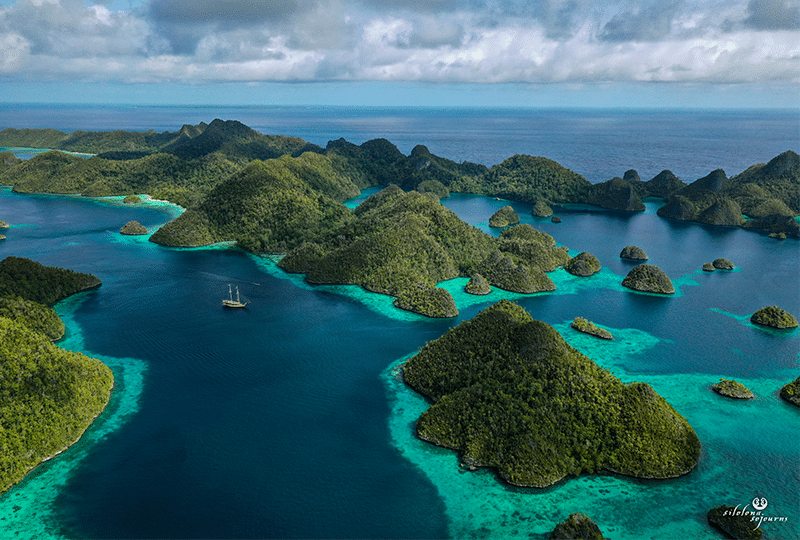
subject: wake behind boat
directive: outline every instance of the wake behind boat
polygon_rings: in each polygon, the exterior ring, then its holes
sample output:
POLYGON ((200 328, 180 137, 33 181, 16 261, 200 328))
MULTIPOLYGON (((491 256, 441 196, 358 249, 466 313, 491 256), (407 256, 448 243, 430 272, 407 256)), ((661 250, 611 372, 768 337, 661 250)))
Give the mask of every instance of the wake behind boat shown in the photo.
POLYGON ((221 304, 225 307, 234 308, 243 308, 251 302, 241 302, 238 287, 237 285, 236 290, 236 300, 233 299, 231 286, 229 283, 229 299, 223 299, 221 304))

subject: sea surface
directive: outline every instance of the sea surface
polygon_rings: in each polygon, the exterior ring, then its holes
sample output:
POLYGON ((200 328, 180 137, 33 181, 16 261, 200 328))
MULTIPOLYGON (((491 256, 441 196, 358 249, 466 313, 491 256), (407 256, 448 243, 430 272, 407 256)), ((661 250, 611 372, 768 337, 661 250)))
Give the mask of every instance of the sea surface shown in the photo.
MULTIPOLYGON (((745 507, 756 497, 767 498, 765 539, 800 539, 800 410, 778 398, 779 387, 800 375, 800 332, 757 328, 747 321, 755 310, 774 303, 800 316, 800 241, 776 241, 749 231, 663 220, 655 214, 659 201, 648 201, 645 213, 562 211, 562 224, 530 216, 530 205, 512 203, 524 221, 550 234, 574 254, 587 250, 599 258, 604 270, 591 278, 578 278, 559 270, 550 274, 559 289, 548 294, 471 296, 462 293, 465 278, 446 282, 461 311, 456 319, 430 320, 393 308, 390 298, 343 286, 316 287, 278 269, 273 261, 224 245, 201 249, 169 249, 117 232, 128 221, 137 220, 152 232, 181 210, 155 200, 134 208, 114 199, 15 194, 0 189, 0 218, 12 224, 0 246, 0 258, 14 255, 97 275, 104 283, 99 289, 70 298, 56 307, 69 328, 60 346, 99 357, 113 369, 117 383, 111 404, 75 446, 40 467, 0 499, 0 538, 172 538, 544 538, 572 512, 586 512, 609 538, 719 539, 706 523, 706 511, 720 504, 745 507), (567 479, 546 490, 511 488, 489 471, 462 472, 455 453, 416 440, 413 423, 428 404, 397 379, 396 367, 417 349, 501 298, 509 298, 559 330, 570 343, 623 380, 648 382, 691 422, 704 446, 698 468, 680 479, 650 482, 606 474, 567 479), (669 298, 624 290, 619 283, 634 264, 617 256, 627 244, 639 245, 672 279, 678 292, 669 298), (757 394, 753 401, 726 400, 709 390, 721 377, 738 379, 757 394), (616 338, 608 343, 570 330, 569 321, 581 315, 610 330, 616 338), (244 311, 221 308, 230 284, 252 303, 244 311), (735 271, 702 273, 701 265, 721 256, 733 260, 735 271)), ((47 107, 3 106, 0 127, 52 127, 58 129, 178 129, 181 124, 223 118, 238 119, 262 132, 296 135, 318 144, 341 137, 357 142, 384 136, 406 153, 417 143, 444 157, 493 164, 519 151, 549 157, 597 182, 636 168, 644 180, 667 168, 689 181, 722 166, 730 175, 787 150, 799 151, 798 112, 555 111, 483 109, 404 109, 47 107)), ((442 202, 466 221, 486 231, 489 216, 509 201, 455 194, 442 202)))

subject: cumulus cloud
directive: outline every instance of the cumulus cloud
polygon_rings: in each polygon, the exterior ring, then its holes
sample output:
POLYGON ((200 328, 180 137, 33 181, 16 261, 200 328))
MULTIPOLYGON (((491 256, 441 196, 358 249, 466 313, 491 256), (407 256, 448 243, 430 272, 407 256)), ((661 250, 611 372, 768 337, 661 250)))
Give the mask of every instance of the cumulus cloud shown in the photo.
POLYGON ((265 0, 148 0, 139 7, 115 12, 113 3, 76 0, 21 0, 0 10, 0 76, 32 80, 73 79, 135 82, 372 80, 479 83, 637 81, 688 82, 800 82, 800 48, 798 0, 488 0, 431 0, 410 3, 398 0, 295 0, 280 2, 265 0))

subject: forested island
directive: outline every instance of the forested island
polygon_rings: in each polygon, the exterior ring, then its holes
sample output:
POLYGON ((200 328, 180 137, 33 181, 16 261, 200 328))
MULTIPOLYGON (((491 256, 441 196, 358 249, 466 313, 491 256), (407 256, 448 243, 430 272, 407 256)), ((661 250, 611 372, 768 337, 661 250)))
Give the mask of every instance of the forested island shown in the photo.
POLYGON ((515 303, 502 300, 428 344, 404 364, 402 372, 406 383, 433 403, 417 420, 417 436, 434 444, 460 451, 462 463, 466 468, 493 467, 504 480, 518 486, 546 487, 566 477, 606 470, 641 478, 670 478, 688 473, 697 465, 701 444, 689 423, 646 383, 625 384, 569 345, 551 326, 536 320, 515 303))
MULTIPOLYGON (((576 275, 588 275, 600 269, 600 263, 588 253, 571 260, 565 248, 556 248, 553 238, 523 224, 510 206, 500 210, 489 223, 505 229, 497 241, 465 223, 437 202, 452 192, 480 194, 535 204, 534 211, 546 214, 549 207, 567 203, 587 204, 624 212, 643 211, 643 197, 658 196, 667 199, 666 209, 686 199, 699 209, 702 201, 727 197, 770 226, 763 230, 798 236, 792 226, 777 226, 777 216, 797 216, 796 187, 800 181, 797 155, 788 151, 764 166, 755 166, 729 181, 717 172, 688 186, 667 171, 644 183, 632 169, 624 177, 593 185, 577 174, 546 158, 516 155, 492 167, 467 162, 459 163, 433 155, 421 144, 406 157, 390 142, 382 138, 355 145, 339 138, 323 148, 292 137, 263 135, 236 121, 215 120, 209 124, 185 125, 177 132, 74 132, 6 129, 0 132, 0 145, 35 146, 97 154, 89 159, 60 152, 45 152, 24 162, 6 154, 0 162, 0 182, 22 193, 75 193, 91 196, 126 195, 126 202, 143 193, 182 205, 187 211, 152 234, 151 241, 167 246, 194 247, 229 241, 252 253, 286 255, 279 265, 288 272, 303 273, 310 283, 351 284, 396 297, 396 306, 429 316, 450 317, 458 314, 450 294, 435 287, 441 280, 479 275, 486 285, 522 293, 550 292, 556 287, 546 274, 563 265, 576 275), (368 187, 389 186, 352 212, 340 203, 368 187)), ((695 219, 697 215, 668 213, 670 218, 695 219)))
POLYGON ((51 458, 76 442, 109 401, 114 379, 110 369, 98 360, 61 349, 52 343, 64 334, 64 325, 51 306, 55 303, 75 293, 100 286, 100 280, 94 276, 54 267, 47 267, 29 259, 9 257, 0 262, 0 427, 0 493, 9 489, 41 462, 51 458))
MULTIPOLYGON (((294 137, 261 134, 237 121, 214 120, 210 124, 186 125, 176 132, 75 132, 70 134, 54 130, 8 129, 0 130, 0 145, 43 148, 97 154, 89 160, 61 152, 46 152, 24 162, 6 151, 0 158, 0 184, 13 185, 16 192, 77 193, 90 196, 149 194, 191 209, 205 201, 205 208, 193 223, 201 223, 205 213, 214 219, 228 202, 214 200, 229 193, 224 189, 211 195, 212 190, 255 160, 270 161, 281 157, 284 161, 269 171, 278 178, 298 177, 317 195, 322 194, 339 202, 366 187, 396 184, 405 190, 416 190, 435 198, 445 197, 450 193, 473 193, 533 204, 536 215, 551 215, 552 208, 564 203, 587 204, 618 211, 637 212, 645 210, 641 199, 658 196, 667 202, 658 212, 662 217, 726 226, 739 226, 777 235, 800 237, 800 227, 794 218, 800 215, 800 156, 789 150, 763 164, 757 164, 730 178, 720 169, 687 185, 666 169, 649 181, 642 181, 634 169, 623 175, 595 185, 550 159, 517 154, 492 167, 466 162, 459 163, 434 155, 420 144, 407 157, 386 139, 375 139, 356 146, 342 139, 330 142, 323 148, 294 137)), ((299 186, 281 185, 284 195, 292 199, 299 186)), ((271 212, 279 212, 287 199, 280 197, 273 201, 271 212)), ((243 192, 240 207, 246 214, 249 201, 243 192)), ((242 229, 240 236, 249 237, 248 231, 242 229)))

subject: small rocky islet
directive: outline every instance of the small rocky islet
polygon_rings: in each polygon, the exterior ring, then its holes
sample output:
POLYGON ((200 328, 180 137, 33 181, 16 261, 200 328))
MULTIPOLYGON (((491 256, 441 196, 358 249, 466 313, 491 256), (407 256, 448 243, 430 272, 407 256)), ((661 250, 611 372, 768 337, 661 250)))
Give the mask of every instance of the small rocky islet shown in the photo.
POLYGON ((719 382, 712 385, 711 389, 718 394, 733 399, 752 399, 755 397, 754 393, 742 384, 737 381, 728 379, 721 378, 719 382))
POLYGON ((492 289, 483 276, 478 273, 474 273, 464 288, 466 293, 474 295, 486 295, 490 294, 492 289))
POLYGON ((609 331, 597 326, 592 322, 582 317, 576 317, 571 324, 572 328, 581 332, 601 338, 601 339, 612 340, 613 336, 609 331))
POLYGON ((606 540, 599 526, 584 513, 572 513, 566 521, 559 523, 549 535, 548 540, 606 540))
POLYGON ((762 308, 757 311, 751 316, 750 321, 755 324, 778 329, 789 329, 798 327, 798 322, 795 317, 781 308, 773 305, 762 308))
POLYGON ((144 235, 148 234, 148 230, 137 221, 130 221, 123 226, 120 230, 120 233, 126 235, 144 235))
POLYGON ((725 505, 720 505, 708 511, 707 518, 709 524, 723 533, 728 537, 737 540, 755 540, 762 538, 762 531, 752 519, 749 513, 739 508, 725 505))
POLYGON ((635 246, 629 245, 623 248, 619 256, 620 258, 630 260, 647 260, 650 258, 648 256, 642 248, 635 246))
POLYGON ((706 272, 713 272, 716 270, 722 270, 729 271, 734 270, 735 266, 729 259, 723 258, 719 258, 711 262, 707 262, 702 265, 702 270, 706 272))
POLYGON ((598 259, 590 253, 586 252, 582 252, 568 261, 564 266, 564 267, 570 274, 581 277, 587 277, 595 274, 600 271, 602 267, 598 259))
POLYGON ((783 386, 780 391, 780 397, 793 405, 800 407, 800 376, 794 381, 789 383, 783 386))
POLYGON ((654 265, 641 264, 634 267, 623 280, 622 286, 641 292, 663 294, 675 294, 675 289, 669 277, 658 267, 654 265))
POLYGON ((553 216, 553 209, 545 202, 541 200, 537 200, 532 206, 531 215, 535 217, 540 217, 544 218, 553 216))
POLYGON ((495 212, 489 219, 489 226, 493 228, 502 228, 520 223, 520 217, 511 206, 504 206, 495 212))

